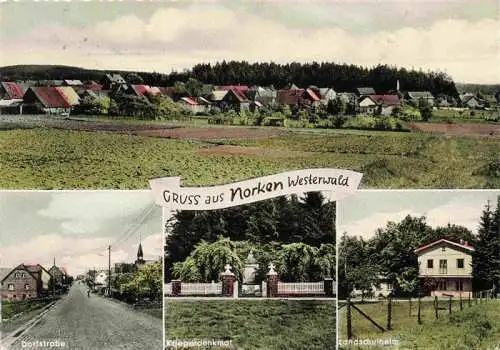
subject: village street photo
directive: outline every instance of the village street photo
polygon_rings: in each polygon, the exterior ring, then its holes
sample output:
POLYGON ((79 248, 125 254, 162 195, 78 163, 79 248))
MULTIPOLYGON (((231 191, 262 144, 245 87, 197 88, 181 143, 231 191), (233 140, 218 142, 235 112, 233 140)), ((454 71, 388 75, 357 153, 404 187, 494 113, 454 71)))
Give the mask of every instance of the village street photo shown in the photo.
POLYGON ((2 191, 0 195, 0 202, 2 242, 0 246, 1 266, 1 317, 2 349, 61 347, 68 349, 160 349, 163 338, 161 284, 163 250, 162 246, 161 209, 156 206, 149 191, 2 191))
POLYGON ((329 192, 309 192, 296 195, 288 195, 227 208, 201 211, 172 211, 165 209, 165 229, 166 233, 164 291, 166 348, 174 348, 178 342, 203 339, 216 342, 210 344, 216 348, 275 349, 336 349, 335 318, 336 308, 335 253, 335 202, 328 200, 329 192))
POLYGON ((447 190, 383 191, 367 190, 358 192, 340 203, 338 209, 339 254, 338 271, 338 328, 340 349, 360 349, 377 347, 404 349, 494 349, 500 336, 500 190, 447 190))

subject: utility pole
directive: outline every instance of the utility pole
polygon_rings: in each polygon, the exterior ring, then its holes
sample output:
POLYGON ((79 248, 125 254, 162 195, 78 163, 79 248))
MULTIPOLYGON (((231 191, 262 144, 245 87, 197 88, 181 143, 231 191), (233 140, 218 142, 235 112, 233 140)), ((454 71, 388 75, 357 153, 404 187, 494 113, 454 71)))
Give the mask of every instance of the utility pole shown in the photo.
MULTIPOLYGON (((51 278, 52 276, 52 286, 53 298, 55 298, 55 275, 54 277, 55 273, 55 269, 53 269, 53 272, 51 278)), ((55 256, 53 259, 53 267, 55 267, 55 256)))
POLYGON ((111 245, 108 245, 108 296, 111 297, 111 265, 110 261, 111 251, 111 245))

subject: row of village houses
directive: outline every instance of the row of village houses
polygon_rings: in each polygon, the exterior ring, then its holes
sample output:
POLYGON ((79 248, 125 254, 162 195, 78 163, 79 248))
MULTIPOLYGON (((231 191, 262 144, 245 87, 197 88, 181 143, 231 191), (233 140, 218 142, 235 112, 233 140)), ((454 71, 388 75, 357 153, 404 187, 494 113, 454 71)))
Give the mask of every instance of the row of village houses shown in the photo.
MULTIPOLYGON (((412 101, 417 103, 422 99, 428 102, 432 107, 453 107, 452 98, 437 98, 428 91, 407 91, 403 93, 397 89, 387 93, 376 92, 372 87, 360 87, 351 92, 337 92, 332 88, 320 88, 313 86, 306 88, 300 88, 293 84, 278 90, 273 87, 238 85, 217 86, 207 84, 203 85, 202 96, 191 97, 187 96, 181 97, 177 96, 174 87, 158 87, 141 84, 128 84, 120 74, 105 74, 100 82, 73 80, 17 82, 0 82, 0 112, 6 114, 41 113, 68 113, 84 98, 97 98, 107 96, 112 97, 119 93, 138 96, 166 94, 187 108, 194 114, 207 113, 215 107, 223 109, 233 109, 237 111, 254 111, 265 106, 287 105, 292 107, 297 106, 313 106, 327 103, 338 98, 342 99, 345 103, 354 105, 357 113, 371 114, 380 113, 384 115, 391 114, 393 108, 400 105, 405 101, 412 101)), ((460 96, 459 105, 465 108, 477 109, 483 107, 484 103, 476 96, 472 94, 465 94, 460 96)))
POLYGON ((72 282, 72 277, 68 275, 65 268, 56 266, 55 262, 48 270, 39 264, 21 264, 13 268, 0 268, 1 288, 1 298, 5 300, 21 300, 46 297, 55 293, 59 294, 67 290, 72 282))

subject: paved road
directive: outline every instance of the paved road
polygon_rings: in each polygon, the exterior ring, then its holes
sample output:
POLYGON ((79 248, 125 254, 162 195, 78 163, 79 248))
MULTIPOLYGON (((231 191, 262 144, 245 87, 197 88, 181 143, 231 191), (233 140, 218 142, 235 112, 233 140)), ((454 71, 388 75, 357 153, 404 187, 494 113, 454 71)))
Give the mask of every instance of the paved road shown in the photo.
POLYGON ((76 349, 80 350, 103 349, 109 350, 120 349, 143 349, 147 350, 162 349, 162 320, 140 312, 135 311, 129 307, 118 302, 94 295, 87 297, 86 287, 80 283, 75 283, 67 296, 43 317, 40 322, 28 330, 12 345, 11 349, 44 349, 40 346, 36 347, 23 347, 23 342, 57 341, 67 343, 62 349, 76 349))

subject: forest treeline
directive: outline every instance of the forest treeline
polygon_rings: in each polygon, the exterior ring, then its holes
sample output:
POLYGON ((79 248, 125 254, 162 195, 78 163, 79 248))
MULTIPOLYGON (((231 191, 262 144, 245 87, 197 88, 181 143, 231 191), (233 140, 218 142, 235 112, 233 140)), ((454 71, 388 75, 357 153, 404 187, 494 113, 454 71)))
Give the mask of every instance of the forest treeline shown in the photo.
POLYGON ((252 63, 244 61, 222 61, 214 64, 206 63, 197 64, 191 69, 180 72, 174 71, 168 74, 155 72, 131 72, 115 70, 111 71, 94 70, 68 66, 34 65, 23 65, 0 67, 0 76, 3 81, 32 80, 59 80, 63 79, 100 80, 105 73, 116 73, 121 74, 126 78, 127 74, 135 73, 139 75, 145 84, 156 86, 173 86, 176 81, 185 82, 192 77, 206 84, 226 85, 233 84, 272 86, 276 88, 282 88, 289 84, 293 83, 300 87, 306 87, 312 85, 320 87, 333 87, 336 91, 345 92, 351 92, 358 87, 372 87, 379 93, 395 90, 398 79, 402 91, 429 91, 435 95, 443 94, 449 96, 458 97, 457 89, 451 77, 445 73, 401 68, 385 65, 379 65, 371 68, 348 64, 339 64, 331 62, 294 63, 280 64, 269 62, 252 63))

